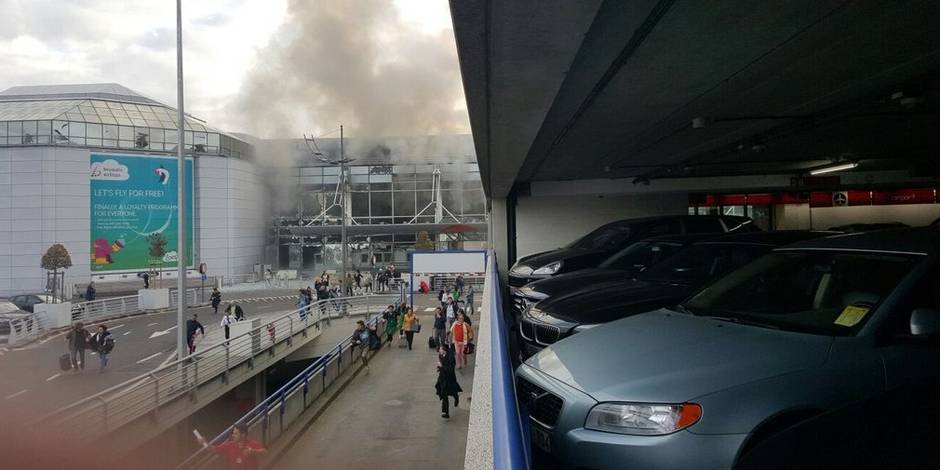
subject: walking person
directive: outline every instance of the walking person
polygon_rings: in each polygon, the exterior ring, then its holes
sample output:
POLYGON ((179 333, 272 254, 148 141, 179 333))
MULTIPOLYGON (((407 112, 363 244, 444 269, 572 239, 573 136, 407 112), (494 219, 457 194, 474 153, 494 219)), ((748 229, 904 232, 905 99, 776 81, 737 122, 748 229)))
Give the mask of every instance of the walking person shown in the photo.
POLYGON ((465 307, 468 315, 472 314, 475 310, 474 303, 474 296, 475 292, 473 284, 468 284, 466 296, 465 307))
POLYGON ((449 337, 453 325, 456 320, 459 309, 456 304, 452 300, 448 299, 449 300, 445 300, 445 306, 444 310, 446 321, 446 326, 449 337))
POLYGON ((220 325, 224 330, 224 336, 225 340, 229 340, 230 336, 230 326, 236 322, 234 318, 227 310, 223 316, 220 325))
POLYGON ((300 289, 297 304, 299 316, 301 321, 305 321, 307 312, 308 305, 308 298, 307 293, 304 289, 300 289))
POLYGON ((73 370, 80 371, 84 371, 85 361, 85 350, 88 345, 89 333, 85 329, 82 322, 77 322, 66 335, 66 340, 69 348, 70 358, 73 370))
POLYGON ((419 320, 414 312, 412 308, 408 308, 404 316, 403 323, 403 328, 409 350, 412 350, 414 335, 420 324, 419 320))
POLYGON ((86 301, 94 301, 96 297, 96 289, 93 281, 87 285, 85 293, 85 297, 84 295, 86 301))
MULTIPOLYGON (((257 440, 248 437, 248 425, 243 423, 239 423, 235 425, 229 440, 221 444, 212 447, 212 451, 224 457, 228 464, 228 469, 253 470, 257 470, 261 467, 257 458, 268 453, 267 449, 257 440)), ((204 448, 210 446, 205 438, 197 434, 199 442, 204 448)))
POLYGON ((221 294, 218 288, 214 288, 210 296, 210 300, 214 315, 218 313, 218 309, 222 299, 221 294))
POLYGON ((187 342, 189 349, 189 354, 191 355, 196 351, 195 338, 198 330, 204 337, 205 333, 203 325, 199 322, 197 318, 197 314, 193 314, 192 318, 189 321, 188 319, 186 324, 187 334, 187 342))
POLYGON ((357 327, 354 331, 352 337, 352 343, 354 347, 359 347, 361 351, 359 355, 361 358, 367 374, 370 372, 369 363, 370 341, 370 333, 363 320, 358 320, 356 323, 357 327))
POLYGON ((459 313, 455 322, 451 328, 451 335, 456 355, 456 360, 457 368, 461 369, 467 365, 467 361, 464 349, 467 343, 471 341, 473 337, 473 330, 468 324, 464 322, 465 316, 462 312, 459 313))
POLYGON ((103 373, 109 362, 109 356, 114 347, 114 339, 112 335, 105 324, 100 324, 98 327, 98 331, 91 337, 92 349, 97 352, 99 359, 99 373, 103 373))
POLYGON ((454 397, 454 407, 457 407, 459 403, 459 394, 462 390, 457 380, 455 369, 454 345, 440 345, 438 349, 439 356, 438 369, 438 375, 435 387, 437 394, 441 401, 441 414, 442 418, 449 419, 449 397, 454 397))
POLYGON ((439 306, 435 311, 434 315, 433 336, 437 346, 446 345, 447 331, 446 317, 442 309, 439 306))
POLYGON ((385 332, 386 334, 388 347, 391 347, 393 337, 395 332, 399 330, 399 316, 393 305, 389 305, 383 313, 382 315, 385 322, 385 332))

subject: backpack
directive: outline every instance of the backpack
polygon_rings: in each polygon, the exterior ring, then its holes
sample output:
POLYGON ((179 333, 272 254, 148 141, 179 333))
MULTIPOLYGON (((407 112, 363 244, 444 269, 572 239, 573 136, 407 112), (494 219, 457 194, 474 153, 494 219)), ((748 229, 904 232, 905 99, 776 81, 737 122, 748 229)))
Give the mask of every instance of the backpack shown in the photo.
POLYGON ((108 337, 104 339, 104 344, 101 345, 100 350, 100 354, 110 354, 114 349, 114 338, 112 338, 110 334, 108 337))

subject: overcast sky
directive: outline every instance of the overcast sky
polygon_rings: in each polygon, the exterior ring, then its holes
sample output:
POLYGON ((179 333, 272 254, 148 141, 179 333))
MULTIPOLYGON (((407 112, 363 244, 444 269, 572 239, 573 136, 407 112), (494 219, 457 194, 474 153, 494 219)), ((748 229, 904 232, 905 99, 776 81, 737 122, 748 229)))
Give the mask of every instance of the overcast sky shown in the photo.
MULTIPOLYGON (((175 2, 170 0, 0 0, 0 50, 3 54, 3 65, 0 69, 0 89, 22 85, 116 82, 167 104, 176 104, 175 2)), ((288 0, 184 0, 184 58, 186 111, 218 128, 233 131, 255 131, 253 122, 233 115, 234 106, 258 64, 264 64, 264 54, 277 44, 289 41, 292 30, 289 12, 294 10, 288 0)), ((447 0, 393 0, 405 36, 445 37, 447 54, 454 54, 447 66, 459 77, 447 0)), ((331 128, 333 122, 311 122, 326 119, 313 113, 293 118, 303 121, 282 132, 291 133, 301 129, 331 128)), ((465 114, 461 92, 453 105, 465 114)), ((460 90, 458 77, 455 89, 460 90)))

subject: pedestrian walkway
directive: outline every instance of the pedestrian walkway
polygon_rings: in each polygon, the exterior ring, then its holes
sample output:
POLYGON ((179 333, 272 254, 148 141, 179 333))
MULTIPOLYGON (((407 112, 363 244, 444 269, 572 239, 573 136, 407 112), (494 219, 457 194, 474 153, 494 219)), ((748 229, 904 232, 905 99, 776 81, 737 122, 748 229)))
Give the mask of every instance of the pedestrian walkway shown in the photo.
POLYGON ((334 402, 302 432, 274 464, 276 468, 327 468, 396 470, 421 468, 446 469, 463 468, 466 444, 474 364, 472 355, 470 367, 457 371, 458 380, 463 390, 458 408, 451 408, 449 420, 441 418, 440 401, 435 392, 437 353, 426 346, 433 319, 428 315, 421 315, 421 322, 427 328, 415 337, 413 350, 397 348, 397 338, 390 347, 386 347, 370 360, 370 371, 361 370, 334 402))

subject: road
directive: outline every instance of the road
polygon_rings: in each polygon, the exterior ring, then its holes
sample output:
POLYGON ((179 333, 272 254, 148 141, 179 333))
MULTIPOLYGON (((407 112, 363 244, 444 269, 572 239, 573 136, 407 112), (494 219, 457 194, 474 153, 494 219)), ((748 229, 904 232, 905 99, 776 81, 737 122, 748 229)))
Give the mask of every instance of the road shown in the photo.
MULTIPOLYGON (((64 334, 58 334, 18 349, 0 350, 0 408, 3 418, 24 418, 37 417, 145 373, 175 358, 176 342, 176 310, 165 312, 127 317, 107 322, 117 343, 105 373, 98 373, 98 358, 90 351, 86 351, 87 366, 84 372, 60 371, 57 358, 68 351, 64 334)), ((225 296, 225 301, 243 299, 241 303, 248 319, 259 315, 270 316, 295 309, 295 301, 290 291, 280 290, 231 293, 225 296), (249 299, 286 295, 285 299, 253 302, 249 299)), ((196 313, 208 333, 220 328, 221 313, 214 316, 210 307, 189 308, 188 313, 196 313)))

